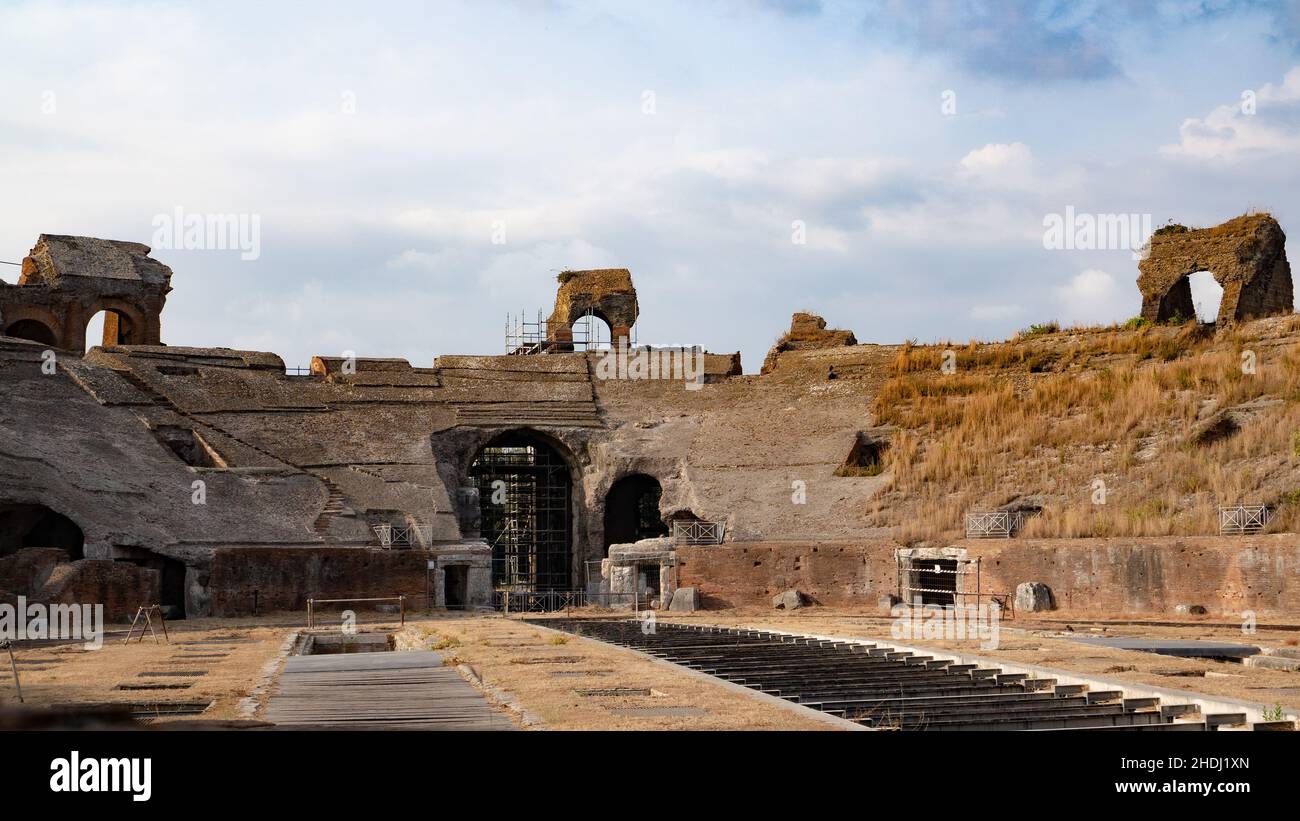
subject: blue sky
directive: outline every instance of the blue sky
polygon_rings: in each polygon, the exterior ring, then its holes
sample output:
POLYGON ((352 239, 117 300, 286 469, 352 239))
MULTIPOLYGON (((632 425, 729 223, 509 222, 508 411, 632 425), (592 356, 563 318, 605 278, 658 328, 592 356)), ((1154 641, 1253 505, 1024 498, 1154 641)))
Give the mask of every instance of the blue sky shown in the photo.
POLYGON ((43 231, 151 242, 157 214, 249 214, 260 218, 260 257, 249 261, 233 250, 156 249, 176 273, 162 329, 167 343, 273 350, 297 366, 314 354, 404 357, 425 366, 439 353, 499 353, 506 313, 550 306, 560 268, 629 267, 641 297, 640 341, 740 351, 750 372, 796 310, 811 309, 866 341, 1003 338, 1032 323, 1119 321, 1137 313, 1136 265, 1129 250, 1045 250, 1043 217, 1057 212, 1150 214, 1155 223, 1213 224, 1249 209, 1270 209, 1290 232, 1300 223, 1300 11, 1295 3, 1171 2, 833 2, 721 0, 715 3, 520 2, 268 5, 257 3, 0 3, 0 259, 18 261, 43 231), (796 220, 805 225, 806 243, 791 242, 796 220))

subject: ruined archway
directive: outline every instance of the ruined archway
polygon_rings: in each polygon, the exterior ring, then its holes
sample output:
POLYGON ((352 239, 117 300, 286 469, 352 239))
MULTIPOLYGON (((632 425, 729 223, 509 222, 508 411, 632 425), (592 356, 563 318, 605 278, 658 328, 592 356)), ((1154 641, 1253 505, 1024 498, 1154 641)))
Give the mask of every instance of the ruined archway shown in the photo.
POLYGON ((11 324, 4 330, 4 335, 28 340, 51 346, 57 346, 58 342, 55 332, 46 324, 34 319, 22 319, 11 324))
POLYGON ((23 503, 0 503, 0 556, 10 555, 24 548, 35 547, 51 547, 63 549, 74 561, 84 557, 84 535, 82 529, 70 518, 44 505, 23 503))
POLYGON ((85 335, 85 350, 100 345, 107 347, 129 344, 137 344, 140 337, 139 330, 140 323, 134 319, 128 311, 118 308, 105 308, 92 315, 87 323, 85 335))
POLYGON ((531 430, 504 432, 481 447, 468 472, 479 494, 480 534, 492 548, 493 587, 522 593, 573 589, 574 581, 572 489, 573 481, 570 463, 558 444, 531 430))
POLYGON ((656 478, 643 474, 633 474, 619 479, 611 487, 606 497, 604 516, 604 551, 607 556, 610 545, 635 542, 642 539, 666 536, 669 531, 660 511, 662 488, 656 478))
POLYGON ((596 269, 577 271, 564 271, 557 277, 560 283, 553 312, 547 322, 547 339, 555 350, 570 350, 573 342, 573 324, 589 313, 608 323, 612 340, 631 337, 631 329, 639 313, 636 291, 632 283, 630 272, 626 269, 596 269))
POLYGON ((1291 273, 1285 252, 1285 235, 1276 220, 1268 214, 1243 215, 1215 227, 1195 230, 1178 225, 1162 227, 1152 237, 1147 255, 1139 263, 1138 284, 1143 296, 1142 317, 1151 322, 1161 323, 1179 319, 1190 319, 1197 314, 1188 277, 1197 272, 1209 270, 1224 291, 1215 323, 1221 327, 1252 318, 1291 313, 1294 309, 1291 273))
POLYGON ((1206 271, 1200 271, 1192 274, 1187 278, 1195 311, 1194 318, 1203 323, 1216 323, 1219 310, 1222 304, 1223 288, 1219 285, 1212 272, 1206 271))

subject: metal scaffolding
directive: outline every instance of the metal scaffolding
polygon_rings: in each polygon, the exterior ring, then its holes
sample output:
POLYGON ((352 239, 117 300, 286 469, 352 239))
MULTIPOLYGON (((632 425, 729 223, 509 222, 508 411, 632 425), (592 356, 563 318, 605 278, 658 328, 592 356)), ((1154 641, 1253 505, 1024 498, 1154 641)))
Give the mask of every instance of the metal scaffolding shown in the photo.
POLYGON ((493 585, 499 591, 524 592, 572 589, 571 482, 569 467, 560 454, 542 442, 518 438, 485 447, 470 470, 479 492, 481 518, 479 531, 492 547, 493 585))
MULTIPOLYGON (((505 350, 508 355, 524 355, 560 352, 580 352, 607 349, 611 347, 611 331, 608 325, 590 310, 577 319, 570 328, 553 326, 538 309, 535 320, 522 311, 518 315, 508 314, 505 329, 505 350), (563 335, 552 331, 571 331, 571 339, 558 339, 563 335)), ((635 331, 633 327, 633 337, 628 345, 636 344, 635 331)))

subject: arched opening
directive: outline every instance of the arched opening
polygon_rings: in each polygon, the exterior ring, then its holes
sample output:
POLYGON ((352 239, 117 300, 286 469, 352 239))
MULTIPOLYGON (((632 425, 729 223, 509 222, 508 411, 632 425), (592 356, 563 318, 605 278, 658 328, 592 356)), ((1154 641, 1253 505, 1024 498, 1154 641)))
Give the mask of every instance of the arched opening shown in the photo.
POLYGON ((164 614, 167 619, 182 619, 186 617, 185 587, 186 583, 186 564, 182 561, 144 548, 124 546, 114 546, 113 551, 114 560, 132 565, 158 571, 160 579, 159 603, 164 609, 164 614))
POLYGON ((23 319, 13 323, 6 328, 5 335, 28 340, 51 346, 57 345, 57 339, 55 333, 46 325, 38 320, 32 319, 23 319))
POLYGON ((1187 277, 1196 317, 1201 323, 1214 323, 1217 319, 1224 291, 1210 271, 1200 271, 1192 274, 1187 277))
POLYGON ((612 346, 612 327, 606 318, 597 312, 589 310, 574 321, 571 327, 572 338, 575 349, 591 351, 598 350, 610 350, 612 346))
POLYGON ((568 463, 558 449, 540 435, 525 430, 499 435, 481 449, 470 468, 470 475, 479 493, 481 535, 492 548, 492 571, 494 588, 516 592, 535 592, 572 589, 574 585, 572 550, 572 474, 568 463))
POLYGON ((604 552, 607 557, 610 545, 627 543, 668 535, 669 530, 659 510, 662 491, 660 484, 655 478, 641 473, 621 478, 614 483, 606 497, 604 517, 604 552))
POLYGON ((63 549, 73 561, 84 558, 84 535, 80 527, 69 518, 43 505, 37 504, 0 503, 0 556, 10 555, 21 549, 31 547, 51 547, 63 549))
POLYGON ((133 321, 124 313, 111 309, 105 309, 94 314, 88 322, 86 330, 86 351, 100 344, 106 347, 124 344, 131 344, 134 333, 133 321))

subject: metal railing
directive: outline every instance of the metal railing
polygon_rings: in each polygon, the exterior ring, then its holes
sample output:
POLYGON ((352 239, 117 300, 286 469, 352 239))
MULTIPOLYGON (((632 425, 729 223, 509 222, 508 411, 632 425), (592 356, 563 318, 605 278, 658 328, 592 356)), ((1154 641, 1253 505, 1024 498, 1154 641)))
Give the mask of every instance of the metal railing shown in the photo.
POLYGON ((1025 516, 1023 512, 1017 511, 980 511, 965 514, 965 532, 967 538, 1009 538, 1022 528, 1025 516))
POLYGON ((1272 513, 1267 505, 1240 505, 1219 507, 1220 521, 1219 529, 1221 535, 1246 535, 1260 533, 1266 528, 1272 517, 1272 513))
POLYGON ((600 606, 609 608, 616 604, 638 608, 649 598, 644 594, 632 593, 594 592, 582 590, 515 591, 498 590, 493 593, 493 607, 505 613, 536 612, 550 612, 588 606, 600 606))
POLYGON ((399 606, 400 620, 401 625, 404 626, 405 620, 405 595, 400 595, 395 597, 328 599, 320 599, 308 598, 307 603, 307 625, 309 629, 315 627, 315 606, 321 604, 350 603, 391 602, 398 602, 399 606))
POLYGON ((379 541, 380 546, 386 549, 429 545, 432 539, 432 525, 403 525, 381 524, 371 527, 379 541))
POLYGON ((698 520, 682 521, 673 521, 672 539, 674 544, 683 545, 716 545, 724 543, 726 521, 704 521, 698 520))

